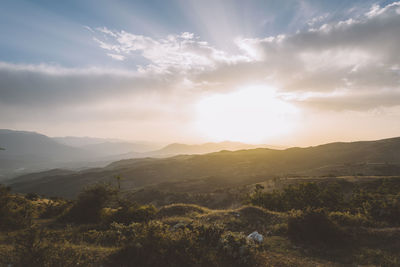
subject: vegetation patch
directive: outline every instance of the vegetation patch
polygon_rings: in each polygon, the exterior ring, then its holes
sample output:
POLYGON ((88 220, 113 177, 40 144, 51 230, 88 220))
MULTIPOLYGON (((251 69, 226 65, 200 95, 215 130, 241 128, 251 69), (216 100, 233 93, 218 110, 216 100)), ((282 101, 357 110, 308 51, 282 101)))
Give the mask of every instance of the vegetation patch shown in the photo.
POLYGON ((261 186, 255 186, 254 193, 243 193, 244 206, 232 209, 209 209, 199 205, 178 203, 156 208, 148 203, 137 204, 113 187, 97 184, 84 190, 75 201, 69 201, 57 198, 50 199, 35 195, 25 196, 11 193, 7 187, 0 187, 1 212, 0 251, 0 266, 107 266, 307 266, 368 265, 399 266, 400 230, 396 217, 398 206, 398 184, 400 180, 389 179, 380 181, 372 180, 360 182, 337 184, 333 181, 293 184, 279 190, 266 192, 261 186), (261 242, 256 242, 247 236, 256 231, 262 236, 261 242), (317 197, 321 198, 316 204, 311 201, 317 197), (271 200, 281 204, 272 207, 271 200))
POLYGON ((158 212, 157 215, 158 218, 167 217, 178 216, 203 214, 208 212, 208 209, 205 208, 197 205, 191 204, 173 204, 161 208, 158 212))

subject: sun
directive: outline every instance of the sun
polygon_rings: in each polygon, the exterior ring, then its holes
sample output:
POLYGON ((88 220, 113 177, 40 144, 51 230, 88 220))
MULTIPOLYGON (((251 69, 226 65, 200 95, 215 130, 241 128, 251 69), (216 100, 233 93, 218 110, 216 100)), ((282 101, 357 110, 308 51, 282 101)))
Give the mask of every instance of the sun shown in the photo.
POLYGON ((299 111, 295 106, 278 98, 276 92, 273 88, 265 86, 249 86, 236 91, 224 94, 215 94, 204 98, 199 101, 196 106, 196 115, 195 128, 202 134, 215 141, 222 141, 226 140, 257 143, 267 141, 272 138, 276 138, 282 135, 290 134, 295 128, 299 111))

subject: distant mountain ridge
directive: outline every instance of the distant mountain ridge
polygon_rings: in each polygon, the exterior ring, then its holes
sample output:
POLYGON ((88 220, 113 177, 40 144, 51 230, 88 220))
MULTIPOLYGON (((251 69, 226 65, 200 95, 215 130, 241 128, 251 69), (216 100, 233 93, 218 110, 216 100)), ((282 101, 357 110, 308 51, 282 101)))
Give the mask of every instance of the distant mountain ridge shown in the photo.
POLYGON ((400 175, 400 138, 391 138, 374 141, 365 141, 345 143, 331 143, 318 146, 302 148, 297 147, 281 150, 262 148, 233 151, 224 151, 200 155, 183 155, 160 159, 152 158, 145 158, 122 160, 113 163, 104 168, 91 169, 70 174, 53 175, 42 177, 38 173, 30 180, 25 176, 23 181, 16 180, 10 184, 16 192, 33 192, 50 195, 73 197, 86 185, 98 182, 108 182, 115 183, 115 175, 121 175, 124 179, 121 186, 125 190, 133 190, 148 185, 163 183, 179 182, 183 184, 191 183, 196 190, 215 190, 221 187, 226 187, 257 182, 276 177, 310 176, 375 175, 400 175))
POLYGON ((59 138, 52 138, 36 132, 21 131, 17 131, 5 129, 0 129, 0 145, 5 149, 0 151, 0 179, 3 174, 3 179, 14 176, 18 174, 56 168, 85 168, 99 166, 104 166, 112 161, 127 158, 121 155, 131 151, 134 144, 118 143, 97 143, 104 142, 105 139, 69 137, 67 142, 61 142, 59 138), (92 142, 92 145, 79 146, 79 142, 84 143, 92 142), (68 142, 75 143, 71 145, 67 145, 68 142))
POLYGON ((57 163, 71 161, 71 159, 78 161, 83 160, 90 156, 89 153, 80 150, 80 149, 60 144, 48 137, 39 133, 23 131, 16 131, 0 129, 0 144, 5 149, 0 152, 0 174, 11 175, 20 172, 38 170, 57 167, 57 163))
POLYGON ((146 152, 157 149, 162 145, 148 142, 132 142, 118 139, 104 138, 82 137, 78 137, 68 136, 66 137, 52 137, 52 139, 62 144, 70 146, 82 148, 88 151, 97 153, 102 156, 122 154, 128 153, 133 151, 140 153, 146 152))
POLYGON ((81 146, 97 144, 109 142, 121 142, 121 140, 117 139, 99 138, 83 136, 85 137, 68 136, 64 136, 66 137, 51 137, 52 139, 61 144, 62 144, 75 147, 81 147, 81 146))
MULTIPOLYGON (((191 145, 178 143, 174 143, 166 146, 159 150, 150 152, 157 155, 168 155, 191 154, 202 154, 216 152, 223 150, 228 150, 233 151, 238 150, 260 148, 265 148, 263 147, 273 148, 272 146, 262 145, 254 145, 237 142, 226 141, 218 143, 210 142, 208 143, 191 145)), ((274 147, 277 148, 279 147, 274 147)))
POLYGON ((78 169, 94 167, 102 167, 114 161, 125 159, 134 158, 154 157, 159 158, 183 154, 200 154, 214 152, 222 150, 234 150, 247 148, 262 147, 247 144, 231 142, 209 143, 196 145, 176 144, 172 144, 159 149, 160 145, 147 142, 129 142, 116 139, 109 139, 86 137, 49 137, 39 133, 24 131, 19 131, 4 129, 0 129, 0 146, 6 150, 0 150, 0 180, 14 177, 21 174, 46 170, 56 168, 78 169))
POLYGON ((5 150, 1 154, 18 155, 34 155, 53 156, 57 154, 68 155, 68 153, 75 153, 78 151, 73 148, 59 143, 44 135, 35 132, 21 131, 17 131, 2 129, 0 129, 0 141, 5 150))

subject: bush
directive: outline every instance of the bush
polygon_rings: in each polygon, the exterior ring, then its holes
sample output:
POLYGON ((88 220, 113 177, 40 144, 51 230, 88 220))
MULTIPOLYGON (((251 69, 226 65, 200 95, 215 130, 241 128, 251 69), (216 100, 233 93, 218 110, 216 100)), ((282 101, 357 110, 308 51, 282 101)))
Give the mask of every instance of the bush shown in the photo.
POLYGON ((392 225, 400 225, 400 193, 396 195, 386 195, 379 198, 375 198, 369 201, 363 203, 363 207, 367 215, 368 215, 373 219, 377 221, 383 221, 387 222, 392 225))
POLYGON ((15 239, 14 248, 14 262, 13 262, 15 266, 29 266, 36 267, 45 266, 44 263, 48 256, 50 248, 50 245, 43 241, 44 232, 36 228, 31 228, 18 234, 15 239))
POLYGON ((57 201, 52 201, 52 200, 47 203, 45 203, 43 209, 40 214, 40 218, 53 218, 58 216, 65 212, 69 205, 68 202, 59 200, 57 201))
POLYGON ((68 210, 60 217, 60 221, 68 222, 81 223, 81 224, 88 223, 97 223, 101 221, 101 211, 105 206, 107 202, 116 194, 117 190, 107 185, 98 184, 87 188, 81 193, 79 194, 78 199, 69 210, 68 210))
POLYGON ((27 227, 32 223, 33 208, 30 202, 26 199, 22 197, 15 195, 10 195, 10 188, 0 185, 0 231, 9 230, 15 230, 27 227))
POLYGON ((293 241, 299 243, 305 243, 313 245, 319 245, 334 246, 343 245, 346 240, 346 236, 344 231, 336 224, 330 220, 326 213, 322 210, 316 210, 308 209, 304 211, 293 212, 288 221, 288 237, 293 241))
POLYGON ((109 266, 172 266, 256 266, 256 254, 253 245, 246 242, 246 237, 242 234, 227 232, 221 226, 194 225, 190 224, 185 226, 175 228, 156 221, 153 221, 148 224, 137 224, 132 227, 136 228, 130 238, 121 249, 109 258, 109 266))
POLYGON ((38 200, 40 197, 38 194, 34 193, 29 193, 25 195, 25 198, 32 201, 38 200))
POLYGON ((395 256, 388 253, 379 249, 363 249, 359 255, 357 255, 357 261, 362 264, 364 265, 373 266, 380 266, 395 267, 400 265, 399 256, 395 256))
POLYGON ((140 206, 135 203, 131 203, 127 201, 120 201, 120 207, 107 218, 105 219, 111 222, 123 223, 124 224, 129 224, 133 222, 147 222, 154 219, 156 212, 157 214, 157 209, 152 205, 144 205, 140 206))
POLYGON ((18 234, 15 239, 14 245, 14 249, 11 253, 11 261, 7 264, 16 267, 24 267, 28 266, 33 267, 51 267, 56 266, 60 267, 81 266, 100 266, 105 256, 104 253, 97 253, 87 248, 78 248, 67 243, 53 244, 46 238, 46 233, 44 230, 40 230, 36 228, 31 228, 18 234))
POLYGON ((382 186, 375 190, 368 191, 361 189, 354 192, 350 201, 352 211, 364 214, 370 219, 374 221, 387 223, 391 225, 400 225, 400 193, 395 194, 387 193, 388 189, 382 189, 382 186))
POLYGON ((262 192, 262 187, 257 186, 253 194, 248 198, 247 202, 251 203, 251 204, 263 207, 270 210, 281 211, 288 211, 294 209, 298 209, 303 210, 309 208, 325 208, 331 210, 339 210, 343 208, 344 204, 344 197, 338 184, 331 184, 326 186, 322 186, 315 183, 302 183, 295 185, 290 185, 281 191, 274 191, 270 193, 266 193, 262 192))
POLYGON ((329 217, 331 220, 339 225, 346 226, 354 227, 358 227, 362 226, 367 227, 374 225, 373 224, 366 216, 360 213, 354 214, 349 213, 351 212, 340 212, 336 211, 338 212, 333 212, 329 213, 329 217))
POLYGON ((207 210, 206 208, 193 204, 184 204, 180 203, 178 204, 173 204, 162 207, 158 212, 157 215, 158 218, 176 216, 186 216, 192 214, 202 214, 206 212, 207 210))
POLYGON ((108 230, 99 230, 93 229, 86 231, 76 233, 80 237, 80 241, 83 241, 87 243, 100 245, 105 246, 121 246, 127 242, 127 240, 131 240, 134 235, 135 237, 137 228, 138 228, 136 223, 131 224, 127 225, 116 223, 111 223, 108 230))

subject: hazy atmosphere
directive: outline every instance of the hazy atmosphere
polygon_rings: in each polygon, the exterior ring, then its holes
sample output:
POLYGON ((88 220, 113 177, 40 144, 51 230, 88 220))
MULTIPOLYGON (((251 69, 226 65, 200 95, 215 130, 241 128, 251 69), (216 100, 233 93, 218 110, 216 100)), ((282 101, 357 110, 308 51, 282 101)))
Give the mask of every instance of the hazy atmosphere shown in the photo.
POLYGON ((287 146, 303 146, 335 141, 369 140, 398 136, 400 131, 400 2, 384 1, 128 1, 21 1, 2 1, 0 14, 0 128, 35 131, 51 136, 86 136, 167 143, 174 142, 197 143, 226 140, 287 146))
POLYGON ((400 267, 400 2, 372 0, 31 0, 0 0, 0 267, 339 267, 343 266, 400 267))

